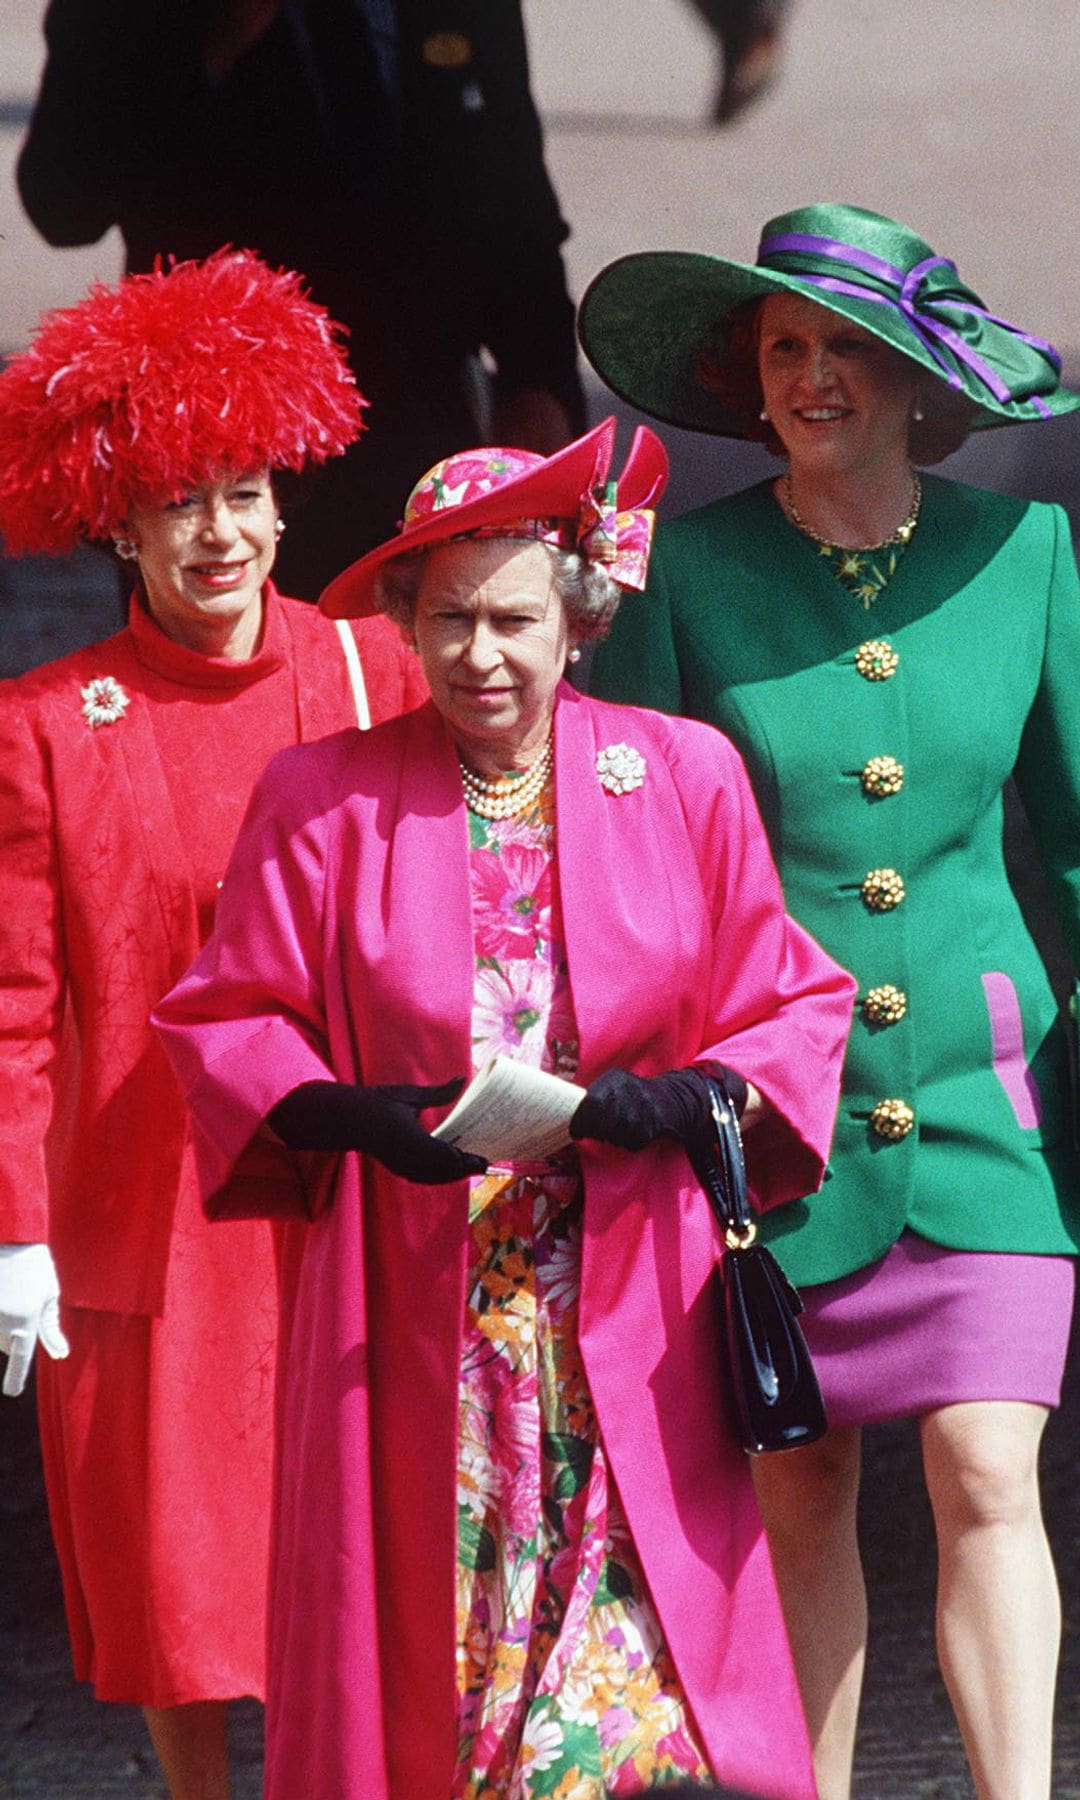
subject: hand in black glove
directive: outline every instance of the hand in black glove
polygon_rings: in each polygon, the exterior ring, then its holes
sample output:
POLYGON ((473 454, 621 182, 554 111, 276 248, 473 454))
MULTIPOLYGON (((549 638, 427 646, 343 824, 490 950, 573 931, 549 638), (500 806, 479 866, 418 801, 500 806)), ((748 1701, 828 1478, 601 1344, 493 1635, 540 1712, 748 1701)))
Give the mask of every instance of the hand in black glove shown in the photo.
POLYGON ((432 1185, 452 1182, 487 1170, 486 1160, 431 1136, 418 1122, 417 1115, 422 1109, 444 1105, 457 1098, 465 1084, 463 1077, 436 1086, 392 1085, 365 1086, 322 1080, 309 1081, 292 1090, 270 1110, 267 1121, 284 1143, 296 1150, 365 1151, 397 1175, 414 1182, 432 1185))
POLYGON ((724 1078, 738 1117, 742 1113, 748 1092, 743 1078, 719 1063, 705 1063, 643 1078, 616 1067, 593 1081, 569 1122, 572 1139, 592 1138, 629 1150, 639 1150, 664 1135, 689 1145, 701 1142, 709 1130, 710 1119, 705 1076, 718 1070, 724 1078))

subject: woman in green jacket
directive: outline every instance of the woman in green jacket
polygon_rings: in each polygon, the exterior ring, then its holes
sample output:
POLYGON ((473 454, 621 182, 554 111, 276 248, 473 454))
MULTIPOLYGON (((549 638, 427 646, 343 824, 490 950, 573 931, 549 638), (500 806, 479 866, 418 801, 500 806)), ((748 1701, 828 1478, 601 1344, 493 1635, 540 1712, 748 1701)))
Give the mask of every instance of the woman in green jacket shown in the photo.
POLYGON ((968 430, 1045 418, 1080 405, 1062 389, 1054 350, 990 314, 948 263, 902 225, 856 208, 814 205, 769 222, 754 266, 681 252, 628 256, 600 273, 582 307, 585 352, 615 392, 656 417, 687 428, 759 439, 787 460, 787 472, 660 528, 646 600, 622 612, 593 672, 596 692, 718 724, 741 748, 765 819, 791 911, 861 984, 829 1180, 819 1197, 774 1212, 766 1229, 802 1295, 832 1429, 818 1445, 759 1461, 756 1470, 812 1735, 822 1800, 848 1796, 866 1636, 866 1604, 855 1529, 862 1425, 916 1415, 938 1538, 938 1652, 981 1800, 1044 1800, 1050 1789, 1052 1707, 1061 1611, 1038 1499, 1037 1458, 1045 1417, 1060 1395, 1080 1234, 1080 1177, 1064 1102, 1066 1042, 1053 992, 1005 876, 1001 789, 1015 775, 1074 960, 1080 959, 1080 586, 1063 513, 917 473, 958 445, 968 430))

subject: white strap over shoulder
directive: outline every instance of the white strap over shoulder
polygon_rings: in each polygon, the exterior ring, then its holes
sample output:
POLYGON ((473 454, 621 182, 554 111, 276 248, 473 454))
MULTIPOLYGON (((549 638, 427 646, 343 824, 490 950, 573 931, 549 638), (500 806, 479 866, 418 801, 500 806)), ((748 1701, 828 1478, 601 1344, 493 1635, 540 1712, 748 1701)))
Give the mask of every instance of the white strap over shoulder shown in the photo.
POLYGON ((359 652, 349 621, 345 619, 338 619, 335 623, 343 650, 359 728, 365 731, 372 724, 359 652))

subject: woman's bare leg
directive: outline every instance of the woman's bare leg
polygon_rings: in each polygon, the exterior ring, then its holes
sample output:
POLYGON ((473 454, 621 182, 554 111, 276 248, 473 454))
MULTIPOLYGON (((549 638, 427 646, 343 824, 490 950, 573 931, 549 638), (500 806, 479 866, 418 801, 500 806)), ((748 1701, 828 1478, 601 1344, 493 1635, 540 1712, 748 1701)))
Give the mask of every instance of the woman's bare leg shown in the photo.
POLYGON ((173 1800, 229 1800, 228 1758, 226 1732, 226 1702, 213 1701, 192 1703, 168 1708, 142 1708, 150 1734, 173 1800))
POLYGON ((939 1657, 980 1800, 1046 1800, 1050 1793, 1053 1701, 1061 1628, 1058 1590, 1042 1518, 1038 1482, 1038 1452, 1047 1414, 1044 1408, 1017 1402, 977 1402, 942 1407, 921 1421, 924 1462, 937 1533, 939 1566, 937 1624, 939 1657))
POLYGON ((753 1458, 755 1485, 766 1528, 814 1754, 815 1773, 821 1800, 849 1800, 856 1728, 866 1651, 867 1607, 856 1526, 862 1436, 856 1427, 833 1430, 814 1446, 753 1458))

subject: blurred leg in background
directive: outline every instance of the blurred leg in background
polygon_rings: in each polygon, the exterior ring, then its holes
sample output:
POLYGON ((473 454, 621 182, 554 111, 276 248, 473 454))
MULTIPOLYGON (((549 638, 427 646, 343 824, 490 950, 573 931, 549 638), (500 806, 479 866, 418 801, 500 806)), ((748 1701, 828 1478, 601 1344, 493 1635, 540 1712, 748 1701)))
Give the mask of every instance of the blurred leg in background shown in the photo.
POLYGON ((789 0, 691 0, 692 5, 716 37, 721 51, 722 67, 712 117, 716 125, 732 123, 745 108, 764 94, 777 78, 782 60, 782 34, 789 0))

